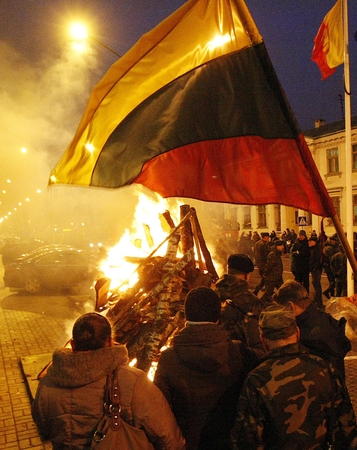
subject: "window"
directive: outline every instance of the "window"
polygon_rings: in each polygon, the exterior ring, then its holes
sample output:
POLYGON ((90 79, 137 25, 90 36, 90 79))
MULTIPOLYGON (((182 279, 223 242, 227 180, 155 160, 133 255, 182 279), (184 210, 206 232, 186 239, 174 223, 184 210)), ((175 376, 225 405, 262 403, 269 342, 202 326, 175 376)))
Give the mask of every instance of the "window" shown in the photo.
POLYGON ((352 145, 352 168, 357 171, 357 144, 353 144, 355 145, 352 145))
POLYGON ((258 224, 258 228, 262 228, 266 227, 266 205, 260 205, 258 206, 257 206, 258 224))
POLYGON ((250 206, 244 206, 243 209, 243 219, 244 223, 243 224, 244 228, 251 228, 251 210, 250 206))
POLYGON ((328 149, 327 152, 327 166, 328 174, 335 174, 339 173, 339 161, 338 148, 333 148, 335 149, 328 149))
POLYGON ((340 197, 331 197, 332 202, 335 209, 338 217, 340 218, 340 197))
MULTIPOLYGON (((340 218, 340 198, 339 196, 335 196, 330 198, 334 207, 336 211, 337 216, 340 218)), ((327 218, 327 226, 333 226, 333 222, 332 222, 331 218, 327 218)))

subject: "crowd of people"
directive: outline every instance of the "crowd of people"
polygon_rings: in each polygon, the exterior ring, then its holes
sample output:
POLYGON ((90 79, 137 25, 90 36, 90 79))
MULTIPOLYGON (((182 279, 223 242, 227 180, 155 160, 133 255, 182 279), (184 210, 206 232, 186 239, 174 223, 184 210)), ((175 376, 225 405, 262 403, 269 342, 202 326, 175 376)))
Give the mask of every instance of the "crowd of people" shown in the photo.
MULTIPOLYGON (((302 284, 309 294, 310 290, 310 277, 314 292, 314 300, 316 305, 323 309, 323 294, 326 298, 347 296, 347 257, 337 235, 333 234, 329 238, 324 234, 318 235, 314 229, 308 236, 305 230, 300 230, 297 235, 294 230, 287 229, 278 237, 276 231, 268 232, 263 232, 259 235, 256 231, 252 233, 242 233, 239 242, 239 252, 250 257, 258 269, 260 280, 253 290, 254 294, 258 295, 260 291, 265 291, 262 299, 265 303, 269 302, 273 293, 283 283, 281 260, 278 253, 289 254, 291 271, 295 280, 302 284), (321 277, 324 272, 330 284, 326 290, 322 292, 321 277)), ((357 244, 354 249, 356 254, 357 244)))
POLYGON ((287 248, 285 240, 263 233, 254 243, 254 255, 239 253, 228 256, 226 273, 211 287, 197 287, 189 291, 184 301, 185 326, 173 336, 169 346, 160 353, 153 382, 148 379, 146 373, 128 365, 128 355, 125 346, 114 343, 110 321, 100 313, 83 314, 75 323, 72 332, 71 348, 56 349, 47 374, 41 379, 32 408, 33 417, 41 433, 51 440, 54 449, 91 449, 94 430, 102 417, 105 386, 109 375, 117 368, 122 419, 145 433, 153 448, 165 450, 330 449, 350 450, 357 449, 357 432, 356 419, 346 383, 344 358, 351 349, 351 343, 345 333, 346 319, 337 320, 324 311, 317 282, 328 261, 332 274, 326 298, 336 294, 340 288, 332 260, 337 251, 329 258, 334 239, 327 239, 321 249, 319 236, 312 235, 308 238, 302 229, 290 246, 291 267, 294 278, 283 282, 282 255, 287 248), (256 265, 261 278, 257 286, 251 286, 251 277, 256 265), (309 297, 309 277, 311 273, 315 295, 313 299, 309 297))

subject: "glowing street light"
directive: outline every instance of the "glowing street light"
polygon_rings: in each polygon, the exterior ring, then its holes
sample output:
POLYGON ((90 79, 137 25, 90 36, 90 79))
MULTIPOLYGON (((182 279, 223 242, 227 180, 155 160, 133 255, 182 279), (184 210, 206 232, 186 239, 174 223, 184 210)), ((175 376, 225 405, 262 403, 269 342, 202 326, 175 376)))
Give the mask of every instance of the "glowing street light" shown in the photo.
POLYGON ((83 46, 79 45, 84 41, 90 39, 103 47, 120 58, 122 56, 89 34, 88 35, 86 27, 83 24, 79 23, 75 23, 73 24, 72 24, 70 29, 72 37, 74 38, 76 42, 75 44, 77 49, 79 49, 83 51, 83 46))

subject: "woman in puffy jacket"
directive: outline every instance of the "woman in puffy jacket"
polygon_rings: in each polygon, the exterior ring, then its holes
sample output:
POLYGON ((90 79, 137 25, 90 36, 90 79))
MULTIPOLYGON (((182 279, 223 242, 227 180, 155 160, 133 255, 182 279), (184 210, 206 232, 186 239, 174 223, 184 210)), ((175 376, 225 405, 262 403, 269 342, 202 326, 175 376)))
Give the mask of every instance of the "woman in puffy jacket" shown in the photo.
POLYGON ((120 393, 121 418, 135 427, 143 429, 156 450, 181 450, 185 448, 185 442, 167 401, 162 393, 147 377, 146 373, 128 365, 127 347, 113 343, 111 325, 105 317, 97 313, 88 313, 78 318, 73 327, 73 337, 71 341, 71 348, 59 348, 54 351, 52 362, 47 373, 40 381, 32 408, 32 416, 42 435, 51 441, 54 450, 65 449, 89 449, 93 434, 103 414, 103 398, 107 376, 117 367, 120 393))

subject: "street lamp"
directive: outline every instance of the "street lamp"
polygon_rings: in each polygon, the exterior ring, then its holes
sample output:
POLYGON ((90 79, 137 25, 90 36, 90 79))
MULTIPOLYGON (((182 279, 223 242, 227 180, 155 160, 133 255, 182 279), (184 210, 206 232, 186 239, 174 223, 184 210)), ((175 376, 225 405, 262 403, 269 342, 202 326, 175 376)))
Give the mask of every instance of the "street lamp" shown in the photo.
POLYGON ((115 55, 119 58, 122 56, 120 55, 109 47, 98 40, 89 34, 88 35, 86 27, 82 24, 78 23, 75 23, 71 25, 71 33, 74 39, 78 42, 82 42, 88 39, 90 39, 103 47, 115 55))

